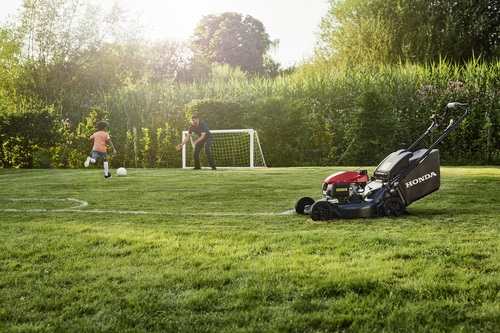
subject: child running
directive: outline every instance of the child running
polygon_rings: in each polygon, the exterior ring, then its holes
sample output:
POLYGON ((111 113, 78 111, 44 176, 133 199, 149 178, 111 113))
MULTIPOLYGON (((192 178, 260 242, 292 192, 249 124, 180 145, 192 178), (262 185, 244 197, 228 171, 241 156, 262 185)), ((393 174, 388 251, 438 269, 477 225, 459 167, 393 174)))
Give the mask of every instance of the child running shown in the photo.
POLYGON ((104 172, 104 178, 111 178, 111 174, 109 173, 109 169, 107 157, 107 144, 109 144, 113 150, 113 154, 117 153, 109 135, 106 131, 108 123, 104 121, 97 122, 97 131, 89 137, 89 141, 93 141, 92 156, 87 158, 84 164, 85 167, 89 167, 89 163, 96 163, 98 158, 100 158, 103 160, 104 172))

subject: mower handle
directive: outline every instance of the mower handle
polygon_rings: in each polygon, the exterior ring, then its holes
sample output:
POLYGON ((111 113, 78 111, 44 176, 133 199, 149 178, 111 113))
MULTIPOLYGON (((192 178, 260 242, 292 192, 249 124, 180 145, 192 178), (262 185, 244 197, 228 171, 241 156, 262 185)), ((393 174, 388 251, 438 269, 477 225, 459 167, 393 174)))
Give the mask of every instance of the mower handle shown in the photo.
MULTIPOLYGON (((442 109, 445 112, 441 115, 435 115, 435 114, 431 116, 432 123, 424 135, 424 136, 431 132, 434 132, 438 127, 442 125, 450 109, 458 108, 462 109, 466 112, 465 113, 461 118, 465 117, 469 114, 470 110, 465 103, 453 102, 449 102, 446 107, 442 109)), ((453 124, 453 120, 451 120, 450 124, 447 126, 449 127, 453 124)))
POLYGON ((465 113, 460 117, 461 119, 467 116, 471 111, 467 104, 465 103, 453 102, 449 102, 451 103, 448 103, 445 109, 445 113, 441 116, 445 117, 450 109, 459 108, 465 111, 465 113))
POLYGON ((463 103, 455 102, 449 102, 446 107, 442 109, 445 112, 441 115, 432 115, 431 118, 436 126, 436 127, 442 124, 442 123, 446 117, 450 109, 459 108, 463 109, 467 113, 467 115, 470 110, 467 108, 467 104, 463 103))
MULTIPOLYGON (((451 102, 447 104, 446 110, 443 116, 443 117, 447 115, 448 110, 455 108, 459 108, 465 111, 465 112, 460 118, 457 122, 461 122, 465 116, 466 117, 471 111, 469 107, 468 109, 468 105, 466 103, 452 102, 451 102)), ((450 122, 448 126, 445 131, 452 127, 454 122, 454 120, 450 118, 450 122)))
MULTIPOLYGON (((463 110, 464 112, 464 114, 460 116, 458 120, 455 122, 459 123, 463 121, 462 120, 470 114, 471 110, 468 106, 469 105, 465 103, 453 102, 452 102, 447 104, 447 111, 454 108, 458 108, 463 110)), ((452 118, 447 129, 451 127, 454 127, 453 120, 452 118)))
POLYGON ((451 120, 448 126, 443 133, 427 150, 414 164, 414 166, 410 168, 405 171, 397 176, 395 178, 391 183, 396 184, 408 174, 413 168, 415 166, 419 164, 445 137, 449 135, 452 130, 462 122, 464 118, 470 114, 471 110, 466 103, 462 103, 456 102, 452 102, 447 104, 444 114, 440 115, 434 115, 430 118, 434 121, 433 122, 426 132, 411 145, 408 149, 409 151, 413 151, 416 147, 423 139, 427 135, 432 132, 441 125, 449 110, 455 108, 459 108, 465 111, 463 115, 456 121, 451 120))

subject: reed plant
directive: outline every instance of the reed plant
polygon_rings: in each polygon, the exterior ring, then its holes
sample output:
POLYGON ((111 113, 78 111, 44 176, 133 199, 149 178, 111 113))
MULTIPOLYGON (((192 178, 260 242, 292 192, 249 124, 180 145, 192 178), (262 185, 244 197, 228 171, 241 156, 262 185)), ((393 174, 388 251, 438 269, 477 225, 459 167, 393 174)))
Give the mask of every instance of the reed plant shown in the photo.
MULTIPOLYGON (((294 72, 274 78, 245 76, 242 72, 225 68, 214 70, 213 76, 191 82, 137 82, 109 92, 95 95, 67 96, 80 114, 70 119, 73 134, 96 107, 106 110, 110 124, 110 130, 121 152, 116 158, 119 164, 136 166, 135 161, 141 160, 137 167, 162 167, 181 166, 181 157, 173 152, 167 159, 164 154, 170 150, 163 145, 173 145, 180 140, 181 131, 187 128, 190 111, 189 105, 205 101, 214 108, 222 104, 222 109, 206 110, 208 116, 220 114, 221 110, 238 110, 245 116, 234 123, 246 128, 252 128, 258 131, 269 166, 352 164, 357 165, 372 164, 387 153, 410 143, 428 127, 428 118, 452 101, 468 103, 473 111, 460 128, 443 143, 443 163, 451 165, 471 165, 498 164, 500 160, 500 100, 499 61, 487 63, 477 58, 463 65, 452 64, 444 60, 439 63, 422 65, 407 63, 391 65, 338 64, 318 61, 299 66, 294 72), (141 142, 150 142, 148 152, 141 142), (136 142, 129 142, 134 130, 136 142), (367 150, 375 153, 366 155, 367 150)), ((72 161, 87 153, 69 146, 50 150, 66 154, 70 153, 73 158, 65 163, 61 156, 53 156, 52 161, 63 161, 52 166, 76 167, 72 161)), ((208 126, 213 129, 226 129, 233 114, 229 112, 222 117, 213 116, 208 126)), ((9 120, 5 118, 4 125, 8 126, 9 120)))

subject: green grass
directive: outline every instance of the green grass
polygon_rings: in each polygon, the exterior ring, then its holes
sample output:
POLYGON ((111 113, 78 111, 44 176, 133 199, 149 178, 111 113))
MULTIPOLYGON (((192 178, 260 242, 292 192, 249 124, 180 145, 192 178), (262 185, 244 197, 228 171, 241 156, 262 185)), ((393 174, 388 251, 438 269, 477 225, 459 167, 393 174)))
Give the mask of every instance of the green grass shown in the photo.
POLYGON ((322 180, 339 168, 293 168, 279 169, 200 171, 167 169, 149 170, 130 169, 126 178, 103 179, 101 170, 0 170, 0 332, 414 332, 500 332, 500 231, 499 220, 500 168, 442 168, 442 189, 408 206, 409 214, 399 218, 377 218, 315 222, 306 216, 290 213, 299 197, 306 195, 320 198, 322 180))

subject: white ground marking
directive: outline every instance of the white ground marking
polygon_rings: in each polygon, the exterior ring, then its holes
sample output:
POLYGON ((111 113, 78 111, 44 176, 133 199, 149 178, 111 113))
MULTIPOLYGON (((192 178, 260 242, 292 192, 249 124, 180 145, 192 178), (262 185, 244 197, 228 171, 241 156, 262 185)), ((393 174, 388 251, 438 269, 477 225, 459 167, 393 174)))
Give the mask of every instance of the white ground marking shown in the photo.
POLYGON ((99 213, 118 214, 141 215, 160 215, 193 216, 270 216, 287 215, 292 214, 295 210, 290 210, 279 213, 269 212, 171 212, 149 211, 121 210, 82 209, 89 205, 87 201, 85 201, 73 198, 58 199, 44 198, 12 198, 8 201, 38 201, 42 202, 57 201, 63 202, 67 201, 71 203, 77 203, 77 205, 59 209, 46 209, 42 208, 38 209, 2 209, 3 212, 26 212, 30 213, 45 212, 63 212, 86 213, 99 213))
POLYGON ((59 199, 51 198, 11 198, 10 201, 57 201, 64 202, 66 201, 78 203, 78 205, 65 208, 64 210, 72 210, 82 208, 88 206, 88 202, 86 201, 76 199, 72 198, 59 199))

